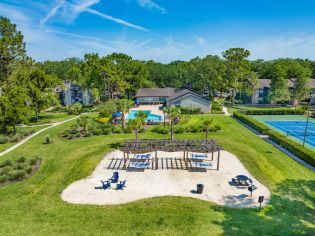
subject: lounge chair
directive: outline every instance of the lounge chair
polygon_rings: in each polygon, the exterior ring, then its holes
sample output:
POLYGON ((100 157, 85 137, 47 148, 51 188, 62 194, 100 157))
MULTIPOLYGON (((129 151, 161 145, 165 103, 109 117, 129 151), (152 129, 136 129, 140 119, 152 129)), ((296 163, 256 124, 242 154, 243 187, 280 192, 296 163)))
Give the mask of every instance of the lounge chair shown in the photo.
POLYGON ((102 189, 106 190, 107 189, 111 188, 110 182, 108 181, 103 181, 101 180, 102 185, 102 189))
POLYGON ((114 172, 112 177, 108 180, 108 182, 115 183, 117 183, 119 179, 119 173, 118 172, 114 172))
POLYGON ((135 159, 140 159, 141 160, 150 158, 151 154, 149 153, 147 154, 137 154, 135 155, 135 159))
POLYGON ((129 166, 130 168, 143 169, 147 168, 149 167, 149 163, 147 162, 131 162, 129 166))
POLYGON ((196 162, 191 162, 192 169, 193 168, 200 168, 205 169, 210 167, 213 165, 210 163, 196 162))
POLYGON ((207 154, 191 154, 191 159, 199 160, 203 160, 207 158, 208 157, 207 154))
POLYGON ((126 180, 122 181, 119 182, 121 183, 117 183, 116 190, 123 190, 125 186, 126 180))

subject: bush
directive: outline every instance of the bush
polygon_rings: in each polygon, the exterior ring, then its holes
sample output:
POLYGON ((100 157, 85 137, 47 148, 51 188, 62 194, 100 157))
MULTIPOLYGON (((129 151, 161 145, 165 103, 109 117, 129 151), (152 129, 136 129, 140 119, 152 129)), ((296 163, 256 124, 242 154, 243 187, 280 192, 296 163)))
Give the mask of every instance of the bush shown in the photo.
POLYGON ((124 130, 124 133, 132 133, 132 127, 128 126, 126 126, 124 130))
POLYGON ((240 111, 242 114, 249 115, 303 115, 305 114, 305 110, 303 107, 295 108, 290 108, 284 107, 282 108, 241 108, 240 111))
POLYGON ((23 157, 19 157, 17 160, 18 163, 24 163, 26 159, 26 158, 22 156, 23 157))
POLYGON ((178 125, 179 126, 175 126, 174 129, 174 133, 184 133, 186 131, 185 127, 178 125))
POLYGON ((3 183, 5 182, 10 178, 6 175, 0 175, 0 183, 3 183))
POLYGON ((0 136, 0 144, 4 144, 8 142, 8 139, 5 137, 0 136))
POLYGON ((106 117, 100 117, 102 118, 98 118, 97 121, 98 122, 102 124, 107 124, 109 122, 110 118, 106 117))
POLYGON ((194 124, 196 125, 192 125, 190 128, 190 131, 193 132, 201 132, 203 130, 203 126, 202 125, 194 124))
POLYGON ((157 126, 155 126, 152 130, 152 132, 154 132, 162 134, 168 134, 170 132, 170 128, 169 126, 165 126, 165 127, 161 125, 157 126))
POLYGON ((108 101, 106 102, 101 104, 97 107, 97 111, 98 111, 101 117, 111 117, 111 115, 117 111, 117 106, 115 101, 108 101))
POLYGON ((26 175, 26 171, 22 170, 13 170, 13 171, 9 173, 9 180, 12 181, 23 179, 26 175))
POLYGON ((212 106, 211 110, 214 111, 222 111, 223 110, 223 106, 222 105, 215 101, 213 103, 212 101, 212 106))
POLYGON ((10 160, 6 160, 0 164, 0 168, 3 167, 8 166, 12 166, 13 164, 14 163, 10 160))
POLYGON ((184 107, 180 107, 181 114, 188 114, 192 115, 195 114, 199 114, 201 113, 201 109, 199 108, 194 108, 186 107, 182 106, 184 107))
POLYGON ((234 117, 238 118, 238 119, 247 124, 258 131, 264 134, 268 135, 271 140, 283 147, 300 158, 314 166, 315 166, 315 152, 304 147, 299 143, 293 140, 292 140, 281 134, 276 131, 272 130, 268 127, 266 125, 262 124, 255 120, 245 115, 243 115, 237 112, 234 112, 234 117))
POLYGON ((225 114, 223 113, 225 112, 216 110, 212 110, 208 113, 213 114, 225 114))
POLYGON ((74 104, 69 106, 68 109, 69 114, 72 114, 77 115, 81 114, 82 110, 82 106, 81 103, 77 103, 79 102, 75 103, 74 104))
POLYGON ((119 126, 113 125, 112 128, 112 133, 119 134, 123 132, 122 128, 119 126))

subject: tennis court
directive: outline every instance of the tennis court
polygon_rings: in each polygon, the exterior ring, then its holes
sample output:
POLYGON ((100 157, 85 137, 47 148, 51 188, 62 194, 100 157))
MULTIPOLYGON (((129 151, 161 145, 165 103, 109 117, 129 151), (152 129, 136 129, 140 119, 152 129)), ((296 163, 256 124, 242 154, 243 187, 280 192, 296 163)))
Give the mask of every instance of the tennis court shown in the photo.
MULTIPOLYGON (((305 133, 306 121, 266 121, 264 122, 283 132, 288 136, 291 136, 303 142, 305 133)), ((305 142, 315 148, 315 123, 313 122, 308 122, 308 126, 306 134, 306 140, 305 142)))

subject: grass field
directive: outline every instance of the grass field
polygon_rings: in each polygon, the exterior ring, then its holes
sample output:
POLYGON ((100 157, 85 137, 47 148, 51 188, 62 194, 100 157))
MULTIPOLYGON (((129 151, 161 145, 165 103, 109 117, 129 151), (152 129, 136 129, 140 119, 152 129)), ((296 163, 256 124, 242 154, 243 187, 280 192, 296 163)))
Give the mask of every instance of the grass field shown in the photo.
MULTIPOLYGON (((17 129, 17 133, 20 129, 23 130, 34 130, 34 132, 36 132, 48 126, 47 124, 47 126, 31 127, 20 127, 22 128, 18 127, 17 129)), ((9 148, 17 143, 18 142, 6 142, 8 143, 0 144, 0 152, 1 152, 9 148)), ((1 134, 0 137, 2 136, 1 134)))
MULTIPOLYGON (((146 199, 131 203, 117 206, 104 206, 74 205, 63 202, 60 197, 60 193, 72 182, 87 176, 93 171, 106 152, 114 148, 116 143, 128 138, 134 138, 133 134, 119 134, 107 136, 100 136, 71 140, 60 139, 59 134, 72 124, 70 122, 46 131, 5 156, 0 157, 0 161, 18 157, 22 155, 28 158, 39 156, 43 161, 37 173, 32 177, 22 182, 0 188, 0 235, 224 235, 314 235, 315 229, 315 174, 297 163, 246 129, 230 117, 222 116, 213 116, 214 122, 223 128, 220 132, 210 134, 211 138, 216 139, 226 150, 236 154, 249 171, 272 191, 271 203, 260 212, 255 209, 233 209, 220 206, 212 203, 191 198, 173 197, 166 197, 146 199), (50 135, 53 144, 43 146, 42 141, 46 134, 50 135)), ((177 138, 204 139, 204 133, 188 133, 174 136, 177 138)), ((149 132, 140 134, 140 138, 165 138, 169 136, 149 132)))
POLYGON ((69 115, 68 113, 64 112, 44 112, 39 115, 39 119, 36 123, 35 120, 35 116, 32 116, 28 119, 31 121, 27 124, 30 125, 36 125, 47 124, 51 123, 60 122, 71 118, 75 116, 76 115, 69 115))

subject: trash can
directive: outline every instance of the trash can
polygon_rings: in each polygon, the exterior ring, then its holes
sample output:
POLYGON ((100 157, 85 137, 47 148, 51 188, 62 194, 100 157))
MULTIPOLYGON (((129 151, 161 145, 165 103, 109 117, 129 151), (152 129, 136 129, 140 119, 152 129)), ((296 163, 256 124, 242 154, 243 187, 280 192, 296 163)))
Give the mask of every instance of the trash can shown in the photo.
POLYGON ((203 193, 204 185, 202 184, 197 184, 197 192, 198 194, 202 194, 203 193))

